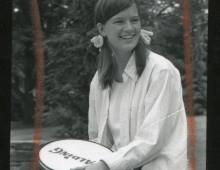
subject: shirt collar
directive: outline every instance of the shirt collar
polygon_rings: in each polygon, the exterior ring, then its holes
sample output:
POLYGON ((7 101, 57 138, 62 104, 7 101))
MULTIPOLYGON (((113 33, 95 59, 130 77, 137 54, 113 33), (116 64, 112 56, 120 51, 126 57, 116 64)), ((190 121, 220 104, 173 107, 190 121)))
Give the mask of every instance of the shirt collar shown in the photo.
POLYGON ((138 76, 136 71, 137 71, 136 67, 135 56, 135 52, 134 50, 128 62, 124 71, 124 72, 136 82, 137 82, 138 76))

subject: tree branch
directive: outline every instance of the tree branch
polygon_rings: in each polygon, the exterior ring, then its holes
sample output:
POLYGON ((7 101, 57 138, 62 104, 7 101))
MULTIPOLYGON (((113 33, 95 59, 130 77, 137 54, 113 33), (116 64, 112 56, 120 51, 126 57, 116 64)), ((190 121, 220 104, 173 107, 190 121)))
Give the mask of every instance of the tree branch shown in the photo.
POLYGON ((173 7, 173 2, 170 3, 170 4, 161 9, 161 11, 156 15, 159 16, 168 8, 171 7, 173 7))

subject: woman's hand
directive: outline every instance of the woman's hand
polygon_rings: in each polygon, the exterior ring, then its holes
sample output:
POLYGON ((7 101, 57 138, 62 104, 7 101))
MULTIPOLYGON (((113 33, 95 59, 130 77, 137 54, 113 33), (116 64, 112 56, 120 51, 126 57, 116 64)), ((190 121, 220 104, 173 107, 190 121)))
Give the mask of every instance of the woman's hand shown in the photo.
POLYGON ((99 163, 90 164, 92 165, 87 166, 85 170, 109 170, 109 168, 105 162, 101 161, 97 162, 99 163))

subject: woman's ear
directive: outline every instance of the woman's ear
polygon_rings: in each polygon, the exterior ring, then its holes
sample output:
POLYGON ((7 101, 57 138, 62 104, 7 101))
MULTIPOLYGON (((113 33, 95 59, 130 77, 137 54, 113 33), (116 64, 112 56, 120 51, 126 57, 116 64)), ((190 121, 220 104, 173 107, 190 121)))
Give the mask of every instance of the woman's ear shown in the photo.
POLYGON ((104 37, 106 36, 106 34, 104 30, 104 26, 100 23, 97 23, 97 28, 100 34, 104 37))

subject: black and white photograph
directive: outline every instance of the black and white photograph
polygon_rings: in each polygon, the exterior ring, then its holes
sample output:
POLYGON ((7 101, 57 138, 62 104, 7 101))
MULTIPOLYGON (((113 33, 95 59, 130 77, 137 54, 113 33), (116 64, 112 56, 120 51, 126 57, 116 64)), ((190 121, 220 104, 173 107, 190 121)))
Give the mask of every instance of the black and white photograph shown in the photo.
POLYGON ((208 0, 63 0, 13 0, 12 11, 12 54, 11 77, 11 105, 10 160, 10 170, 137 170, 206 170, 207 90, 207 63, 208 23, 208 0))

